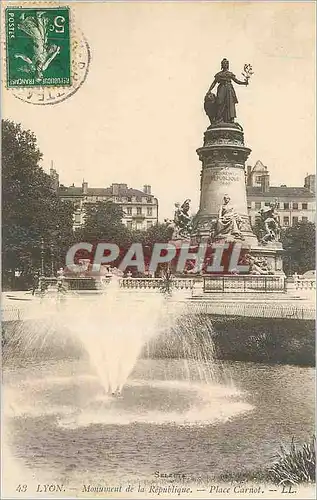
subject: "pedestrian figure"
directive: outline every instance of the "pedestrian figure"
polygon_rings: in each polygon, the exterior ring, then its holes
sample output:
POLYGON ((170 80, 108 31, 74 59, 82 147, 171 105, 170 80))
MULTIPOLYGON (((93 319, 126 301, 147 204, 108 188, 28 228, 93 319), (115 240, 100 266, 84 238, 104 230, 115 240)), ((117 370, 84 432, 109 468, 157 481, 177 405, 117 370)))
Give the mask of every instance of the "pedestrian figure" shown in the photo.
POLYGON ((35 291, 38 289, 39 285, 39 273, 36 271, 33 277, 32 296, 33 295, 35 295, 35 291))

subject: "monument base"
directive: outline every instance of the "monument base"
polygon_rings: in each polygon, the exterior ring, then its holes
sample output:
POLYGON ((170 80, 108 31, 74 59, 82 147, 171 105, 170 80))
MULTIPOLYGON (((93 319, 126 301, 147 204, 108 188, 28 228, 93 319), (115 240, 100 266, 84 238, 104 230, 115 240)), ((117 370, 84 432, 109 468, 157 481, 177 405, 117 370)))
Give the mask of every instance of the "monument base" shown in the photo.
MULTIPOLYGON (((282 256, 284 252, 281 242, 270 242, 264 245, 259 244, 256 239, 255 244, 251 244, 247 241, 228 237, 228 238, 212 242, 211 236, 207 232, 204 239, 200 236, 193 235, 191 238, 178 238, 169 241, 169 244, 174 245, 177 251, 177 257, 170 263, 169 268, 174 275, 176 273, 177 261, 180 249, 183 245, 187 245, 192 248, 193 253, 195 253, 194 249, 198 247, 201 243, 206 243, 209 250, 206 255, 212 251, 212 243, 218 243, 229 244, 229 255, 230 253, 230 246, 232 249, 232 244, 237 243, 242 244, 241 249, 240 258, 245 261, 245 257, 248 253, 253 258, 254 262, 250 264, 250 271, 242 274, 255 275, 273 275, 285 276, 283 269, 283 263, 282 256), (263 260, 265 264, 263 267, 263 260)), ((193 273, 193 269, 190 265, 186 271, 184 270, 181 274, 187 275, 193 273)), ((226 252, 225 250, 223 259, 227 261, 229 256, 225 256, 226 252)), ((201 271, 196 274, 200 275, 205 271, 201 271)))
POLYGON ((253 257, 260 258, 265 258, 268 264, 268 266, 274 274, 285 276, 283 269, 283 263, 282 256, 284 252, 281 242, 272 242, 265 245, 260 244, 257 246, 251 246, 250 253, 253 257))

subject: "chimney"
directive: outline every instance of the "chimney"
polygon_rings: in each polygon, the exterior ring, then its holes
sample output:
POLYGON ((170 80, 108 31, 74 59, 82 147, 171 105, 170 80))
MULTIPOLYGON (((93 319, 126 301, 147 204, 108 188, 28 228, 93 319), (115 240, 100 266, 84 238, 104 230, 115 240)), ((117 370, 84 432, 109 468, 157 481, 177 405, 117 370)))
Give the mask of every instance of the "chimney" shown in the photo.
POLYGON ((88 182, 85 182, 83 179, 82 186, 82 192, 85 196, 88 192, 88 182))
POLYGON ((269 192, 270 183, 269 182, 269 174, 265 174, 261 176, 261 191, 266 193, 269 192))
POLYGON ((308 189, 311 193, 315 193, 315 180, 316 182, 315 176, 316 178, 315 174, 310 174, 305 177, 304 183, 304 187, 308 189))
POLYGON ((144 185, 143 188, 143 192, 146 194, 151 195, 151 185, 144 185))
POLYGON ((116 196, 120 195, 119 194, 119 186, 121 186, 117 183, 113 183, 111 187, 112 189, 112 194, 116 196))

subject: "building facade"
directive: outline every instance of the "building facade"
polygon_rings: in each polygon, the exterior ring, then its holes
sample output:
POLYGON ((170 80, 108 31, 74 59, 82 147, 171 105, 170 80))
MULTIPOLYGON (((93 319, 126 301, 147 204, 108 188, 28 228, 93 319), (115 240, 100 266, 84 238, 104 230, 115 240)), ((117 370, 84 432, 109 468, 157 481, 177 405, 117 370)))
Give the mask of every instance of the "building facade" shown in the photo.
POLYGON ((118 205, 122 208, 124 215, 122 221, 128 228, 138 230, 145 230, 158 223, 158 199, 152 194, 150 185, 144 185, 143 190, 130 188, 125 184, 113 183, 110 187, 104 188, 90 188, 84 180, 81 187, 71 186, 67 187, 59 183, 58 175, 55 169, 51 168, 50 174, 54 187, 58 192, 61 199, 72 203, 75 209, 74 216, 74 229, 78 228, 83 225, 85 214, 85 205, 93 203, 110 201, 118 205))
POLYGON ((248 166, 246 175, 248 211, 250 217, 251 225, 255 224, 257 217, 259 217, 259 211, 272 202, 276 202, 281 227, 287 227, 302 221, 315 222, 315 213, 316 209, 315 194, 315 174, 305 176, 303 187, 289 187, 285 185, 275 186, 270 186, 270 176, 268 168, 261 161, 257 161, 254 167, 248 166))

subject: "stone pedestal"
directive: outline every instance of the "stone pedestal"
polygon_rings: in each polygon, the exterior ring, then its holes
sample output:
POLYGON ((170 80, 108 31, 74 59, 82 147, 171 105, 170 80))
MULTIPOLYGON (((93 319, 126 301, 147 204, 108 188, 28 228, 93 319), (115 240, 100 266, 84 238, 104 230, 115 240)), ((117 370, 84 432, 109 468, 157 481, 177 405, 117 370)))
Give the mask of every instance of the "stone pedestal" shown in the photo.
POLYGON ((195 228, 192 235, 192 243, 198 244, 203 241, 207 241, 211 243, 215 241, 240 241, 244 247, 249 248, 250 253, 257 257, 265 257, 269 265, 274 273, 283 274, 282 257, 283 250, 281 243, 277 242, 260 245, 251 227, 247 207, 246 186, 245 163, 252 149, 245 146, 243 128, 237 123, 219 123, 209 126, 204 135, 204 145, 196 151, 202 164, 200 192, 200 207, 195 219, 195 228), (217 236, 216 226, 219 212, 225 196, 229 196, 231 205, 240 218, 239 227, 241 234, 241 239, 229 234, 225 238, 217 236))
POLYGON ((196 225, 195 236, 203 240, 207 238, 216 220, 225 195, 230 196, 230 202, 242 220, 241 229, 243 238, 247 245, 253 246, 257 244, 257 238, 253 233, 250 225, 247 207, 245 172, 245 163, 251 151, 244 143, 244 136, 242 127, 236 123, 219 123, 208 128, 204 135, 204 146, 196 150, 202 163, 200 205, 196 218, 196 225))
POLYGON ((251 254, 256 257, 264 257, 267 261, 270 268, 275 274, 279 274, 284 276, 283 266, 283 262, 282 258, 284 251, 280 242, 274 242, 263 245, 258 244, 251 246, 250 251, 251 254))

